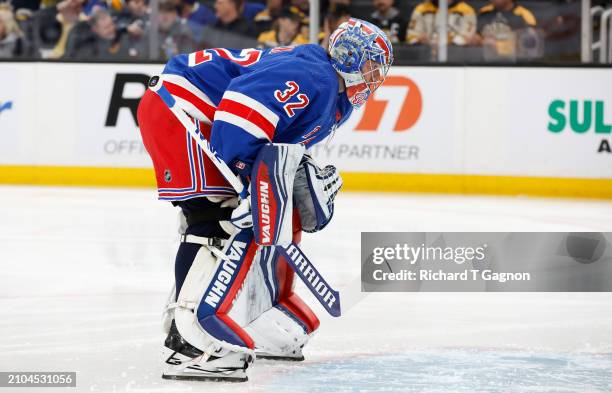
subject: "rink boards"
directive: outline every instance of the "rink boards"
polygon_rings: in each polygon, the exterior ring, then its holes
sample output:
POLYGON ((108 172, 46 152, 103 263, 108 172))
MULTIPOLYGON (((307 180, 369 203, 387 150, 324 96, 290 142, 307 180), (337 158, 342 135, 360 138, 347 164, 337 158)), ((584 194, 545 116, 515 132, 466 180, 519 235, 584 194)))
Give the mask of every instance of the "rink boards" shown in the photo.
MULTIPOLYGON (((612 198, 612 90, 612 74, 607 69, 589 68, 463 67, 394 67, 387 81, 361 111, 335 132, 333 137, 311 151, 319 161, 339 165, 348 190, 548 195, 612 198)), ((135 119, 135 111, 148 77, 161 71, 161 65, 122 64, 0 63, 0 183, 25 184, 150 186, 154 184, 150 161, 142 145, 135 119)))

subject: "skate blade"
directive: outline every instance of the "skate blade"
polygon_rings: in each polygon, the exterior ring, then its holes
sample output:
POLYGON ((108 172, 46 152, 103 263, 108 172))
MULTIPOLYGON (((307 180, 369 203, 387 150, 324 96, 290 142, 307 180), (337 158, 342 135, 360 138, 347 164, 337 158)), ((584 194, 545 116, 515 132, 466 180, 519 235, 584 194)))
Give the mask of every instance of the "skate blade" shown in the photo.
POLYGON ((199 376, 191 375, 174 375, 162 374, 162 379, 170 380, 193 381, 202 381, 225 382, 229 382, 234 383, 245 382, 249 381, 247 376, 241 377, 227 377, 209 376, 197 375, 199 376))
POLYGON ((259 359, 271 360, 280 361, 287 361, 300 362, 305 360, 304 356, 298 357, 282 356, 278 356, 266 354, 256 354, 256 358, 259 359))

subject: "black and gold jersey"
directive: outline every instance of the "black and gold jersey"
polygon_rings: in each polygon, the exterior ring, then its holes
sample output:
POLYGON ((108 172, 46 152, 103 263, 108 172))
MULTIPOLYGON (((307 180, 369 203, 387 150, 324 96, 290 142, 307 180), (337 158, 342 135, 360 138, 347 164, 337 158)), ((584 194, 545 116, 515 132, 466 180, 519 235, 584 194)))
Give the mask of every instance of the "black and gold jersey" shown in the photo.
POLYGON ((503 10, 498 10, 491 4, 480 9, 478 20, 478 32, 482 35, 489 34, 493 34, 506 31, 515 31, 520 29, 524 29, 528 27, 535 27, 537 23, 535 17, 529 10, 522 6, 515 4, 513 8, 507 11, 503 10))

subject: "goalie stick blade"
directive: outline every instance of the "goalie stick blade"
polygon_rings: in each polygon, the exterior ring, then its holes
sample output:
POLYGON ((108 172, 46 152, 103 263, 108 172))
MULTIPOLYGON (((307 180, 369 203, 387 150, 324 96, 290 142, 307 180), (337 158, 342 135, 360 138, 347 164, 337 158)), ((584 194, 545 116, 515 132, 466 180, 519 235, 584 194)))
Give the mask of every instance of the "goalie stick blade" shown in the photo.
POLYGON ((329 314, 335 317, 341 316, 341 311, 340 294, 329 285, 302 251, 297 244, 293 243, 286 247, 278 246, 279 251, 286 257, 290 265, 295 272, 305 284, 319 302, 329 314))

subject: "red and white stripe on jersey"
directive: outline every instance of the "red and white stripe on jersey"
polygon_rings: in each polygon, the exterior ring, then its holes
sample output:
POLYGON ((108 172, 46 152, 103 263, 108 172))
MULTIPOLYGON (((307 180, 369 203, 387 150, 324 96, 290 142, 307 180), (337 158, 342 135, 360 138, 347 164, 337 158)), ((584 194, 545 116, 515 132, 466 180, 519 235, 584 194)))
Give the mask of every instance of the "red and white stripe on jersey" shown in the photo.
POLYGON ((257 100, 238 92, 228 90, 224 94, 215 114, 214 120, 228 123, 240 128, 259 139, 263 139, 272 140, 279 120, 278 115, 257 100))
MULTIPOLYGON (((190 186, 182 188, 158 188, 159 199, 164 200, 175 201, 204 196, 235 196, 235 191, 229 184, 211 161, 193 139, 190 135, 188 131, 185 131, 187 156, 189 168, 189 173, 182 173, 174 174, 174 176, 183 176, 183 180, 190 179, 190 186)), ((196 121, 195 123, 199 130, 209 139, 211 131, 211 125, 196 121)))
POLYGON ((188 63, 189 67, 193 67, 211 61, 213 57, 212 53, 216 53, 220 57, 233 62, 241 66, 249 66, 260 61, 262 54, 262 50, 252 48, 244 49, 241 52, 238 56, 233 55, 232 52, 224 48, 211 48, 192 53, 188 55, 188 63))
POLYGON ((215 106, 209 98, 204 93, 182 76, 171 74, 162 74, 163 84, 170 93, 177 101, 180 107, 193 117, 205 123, 211 124, 216 110, 215 106))

